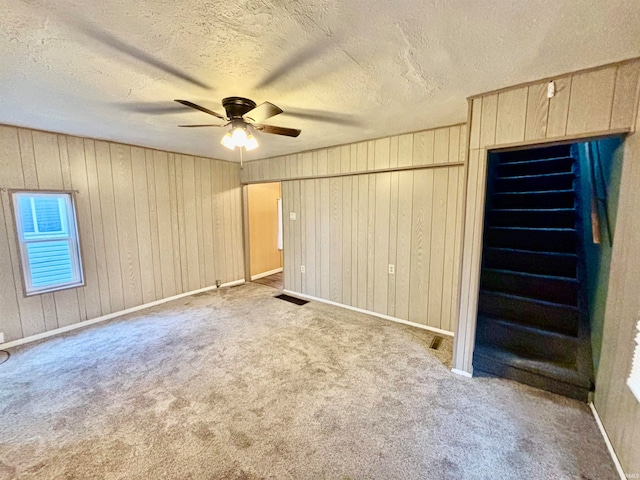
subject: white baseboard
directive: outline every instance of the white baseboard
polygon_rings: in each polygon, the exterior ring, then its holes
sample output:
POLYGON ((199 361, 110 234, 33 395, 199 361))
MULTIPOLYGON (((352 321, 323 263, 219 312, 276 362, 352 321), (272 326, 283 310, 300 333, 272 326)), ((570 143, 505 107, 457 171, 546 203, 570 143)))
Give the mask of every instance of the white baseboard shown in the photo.
POLYGON ((343 304, 320 298, 285 289, 283 292, 289 294, 305 299, 324 303, 336 306, 361 313, 396 322, 430 331, 436 333, 454 337, 454 332, 444 330, 408 321, 394 317, 378 313, 343 304))
POLYGON ((608 450, 612 459, 614 463, 621 480, 626 480, 627 478, 623 469, 620 463, 616 453, 610 441, 607 433, 597 411, 592 401, 589 404, 597 424, 599 428, 608 450))
POLYGON ((283 271, 283 267, 279 267, 279 268, 265 272, 254 275, 251 276, 251 281, 255 280, 272 275, 283 271))
POLYGON ((452 367, 451 371, 456 374, 462 376, 471 378, 472 377, 472 373, 457 369, 453 368, 452 367))
MULTIPOLYGON (((219 288, 215 286, 211 286, 196 290, 187 292, 144 304, 134 307, 105 315, 52 330, 20 339, 0 344, 0 349, 6 349, 43 339, 63 333, 71 331, 138 311, 178 299, 196 294, 206 292, 219 288)), ((244 279, 226 283, 219 287, 230 287, 245 283, 244 279)))

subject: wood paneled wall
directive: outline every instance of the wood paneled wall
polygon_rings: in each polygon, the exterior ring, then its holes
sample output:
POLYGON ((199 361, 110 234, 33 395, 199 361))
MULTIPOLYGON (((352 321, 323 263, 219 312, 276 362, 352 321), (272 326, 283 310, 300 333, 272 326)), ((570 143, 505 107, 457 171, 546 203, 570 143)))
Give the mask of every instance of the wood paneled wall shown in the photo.
MULTIPOLYGON (((476 320, 482 243, 487 157, 488 150, 509 145, 530 145, 632 131, 640 126, 637 122, 640 59, 555 77, 557 95, 550 99, 545 96, 549 79, 483 95, 470 99, 469 158, 467 174, 460 303, 454 350, 454 368, 471 373, 476 320)), ((628 136, 626 142, 616 237, 614 242, 601 361, 596 387, 595 404, 626 472, 635 473, 640 471, 640 406, 625 384, 629 373, 634 330, 640 307, 635 289, 639 283, 640 233, 639 208, 640 163, 639 132, 628 136)))
POLYGON ((0 126, 0 309, 0 331, 4 331, 6 341, 12 341, 200 288, 244 278, 243 265, 239 166, 231 163, 118 144, 7 126, 0 126), (25 298, 22 291, 18 251, 8 189, 31 189, 76 190, 76 205, 86 286, 79 288, 25 298))
MULTIPOLYGON (((346 154, 345 165, 369 165, 384 168, 412 165, 414 157, 422 168, 296 180, 283 182, 285 277, 285 288, 293 291, 447 331, 455 330, 462 216, 463 159, 459 135, 465 128, 458 126, 379 140, 338 148, 346 154), (389 264, 395 265, 395 274, 389 274, 389 264), (290 220, 289 212, 295 212, 297 220, 290 220)), ((296 156, 300 168, 312 175, 319 159, 330 157, 324 151, 296 156)), ((327 171, 335 172, 335 166, 327 171)))
POLYGON ((245 164, 241 174, 242 183, 253 183, 280 180, 337 176, 378 171, 387 171, 433 165, 435 163, 463 162, 467 141, 466 124, 461 124, 372 140, 368 141, 316 150, 285 156, 249 162, 245 164))
POLYGON ((636 327, 640 314, 640 297, 637 292, 640 280, 640 174, 640 114, 636 121, 636 133, 627 137, 624 147, 624 156, 619 199, 611 262, 601 355, 597 378, 594 403, 626 474, 640 474, 640 403, 626 384, 630 372, 635 344, 636 327))

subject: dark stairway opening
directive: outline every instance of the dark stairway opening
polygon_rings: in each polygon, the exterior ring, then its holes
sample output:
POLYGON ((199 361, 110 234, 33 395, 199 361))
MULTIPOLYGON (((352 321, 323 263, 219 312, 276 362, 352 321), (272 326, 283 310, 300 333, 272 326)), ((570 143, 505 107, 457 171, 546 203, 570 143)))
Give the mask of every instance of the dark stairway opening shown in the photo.
POLYGON ((579 162, 571 156, 571 145, 550 147, 490 154, 489 163, 482 262, 475 347, 473 360, 474 374, 488 374, 508 378, 586 402, 593 387, 593 367, 583 259, 583 240, 580 210, 579 162))

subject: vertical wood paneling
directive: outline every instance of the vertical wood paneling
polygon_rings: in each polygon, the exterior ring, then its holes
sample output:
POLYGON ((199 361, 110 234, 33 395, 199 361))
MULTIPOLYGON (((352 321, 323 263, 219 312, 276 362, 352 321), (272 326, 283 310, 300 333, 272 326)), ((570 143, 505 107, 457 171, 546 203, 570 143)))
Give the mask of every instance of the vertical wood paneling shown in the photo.
POLYGON ((414 134, 413 155, 413 165, 425 165, 434 163, 434 154, 435 134, 434 130, 428 130, 414 134))
POLYGON ((160 251, 157 206, 156 189, 155 171, 153 155, 153 151, 147 150, 145 153, 147 172, 148 192, 149 196, 148 203, 150 216, 151 236, 151 247, 154 271, 154 282, 156 299, 163 298, 162 285, 162 269, 160 257, 160 251))
POLYGON ((431 229, 430 247, 429 251, 430 257, 429 284, 429 300, 427 314, 428 325, 449 330, 447 321, 442 314, 443 306, 445 259, 445 239, 447 231, 447 217, 449 213, 447 207, 447 195, 449 188, 449 169, 438 169, 433 172, 433 191, 431 229), (442 325, 446 323, 447 329, 442 325))
MULTIPOLYGON (((399 209, 398 205, 399 193, 399 172, 392 172, 390 175, 390 196, 389 219, 389 237, 388 262, 396 267, 397 263, 397 243, 398 221, 398 215, 399 209)), ((396 274, 389 274, 388 283, 387 314, 391 316, 395 316, 396 286, 396 274)))
POLYGON ((358 258, 357 279, 357 307, 367 309, 367 285, 368 263, 367 235, 368 229, 368 221, 369 203, 368 199, 369 191, 369 184, 367 176, 363 175, 358 177, 358 188, 359 192, 358 201, 358 227, 357 254, 358 258))
POLYGON ((343 194, 342 183, 342 179, 337 177, 329 179, 330 208, 329 231, 329 257, 330 263, 329 274, 329 278, 330 299, 335 302, 343 303, 342 286, 343 274, 342 276, 343 262, 342 250, 343 246, 342 237, 343 233, 342 228, 342 198, 343 194))
POLYGON ((322 298, 331 298, 331 279, 330 275, 331 271, 331 250, 332 246, 330 242, 331 236, 331 212, 330 189, 330 179, 321 179, 317 181, 320 191, 320 202, 317 206, 320 210, 320 215, 318 219, 320 227, 320 249, 318 258, 320 261, 320 276, 319 293, 322 298))
POLYGON ((528 96, 528 88, 524 87, 519 89, 509 90, 498 94, 498 105, 495 144, 511 143, 523 141, 525 136, 525 126, 528 96))
MULTIPOLYGON (((332 178, 309 179, 283 182, 284 212, 298 211, 298 221, 288 221, 285 230, 286 242, 284 252, 285 288, 340 303, 438 328, 453 328, 456 322, 451 319, 458 292, 452 283, 453 272, 459 270, 459 258, 456 254, 456 238, 460 238, 461 217, 458 199, 462 166, 445 168, 376 173, 332 178), (395 274, 388 274, 389 264, 395 265, 395 274), (305 265, 306 274, 298 274, 300 265, 305 265)), ((447 156, 450 137, 442 137, 443 155, 447 156)))
POLYGON ((449 162, 449 154, 450 128, 443 128, 435 130, 434 147, 434 156, 433 163, 445 163, 449 162))
POLYGON ((375 232, 376 234, 375 223, 376 219, 375 214, 375 206, 376 182, 377 178, 373 175, 367 176, 369 185, 368 188, 367 225, 366 246, 367 269, 366 286, 366 310, 374 311, 374 285, 375 273, 374 269, 375 261, 375 232))
POLYGON ((203 253, 204 257, 203 261, 205 269, 205 276, 204 283, 207 285, 215 285, 216 278, 215 274, 216 270, 215 265, 213 233, 212 189, 211 176, 211 167, 212 161, 203 158, 201 175, 202 187, 202 203, 203 253))
POLYGON ((124 298, 120 259, 121 253, 119 246, 115 207, 115 199, 113 185, 113 177, 110 146, 108 142, 96 141, 95 146, 97 171, 99 186, 99 195, 102 223, 102 233, 104 241, 105 256, 109 259, 106 263, 111 311, 124 310, 124 298))
POLYGON ((634 112, 633 105, 629 105, 631 99, 636 98, 639 83, 640 67, 640 62, 634 62, 625 64, 619 66, 617 71, 615 89, 611 116, 610 129, 623 128, 633 124, 633 116, 634 112))
POLYGON ((567 135, 591 131, 603 131, 608 129, 610 124, 613 101, 617 67, 611 67, 604 69, 574 75, 572 79, 571 94, 569 105, 567 127, 566 131, 567 135))
POLYGON ((373 269, 374 284, 373 301, 373 311, 384 314, 388 314, 389 279, 388 266, 390 264, 388 255, 389 251, 391 188, 391 173, 382 173, 375 176, 375 213, 373 256, 374 260, 373 269))
POLYGON ((318 256, 317 254, 318 236, 316 232, 317 225, 316 216, 316 180, 303 181, 304 189, 303 200, 304 204, 305 217, 300 220, 305 222, 305 235, 306 235, 304 264, 307 272, 304 277, 303 288, 305 293, 316 296, 316 281, 319 276, 318 268, 316 264, 318 256))
MULTIPOLYGON (((526 113, 525 140, 531 140, 540 139, 545 137, 547 126, 547 121, 549 110, 549 101, 547 97, 547 82, 528 86, 528 93, 526 113)), ((505 122, 509 120, 505 115, 501 121, 505 122)))
POLYGON ((190 157, 186 161, 187 176, 183 179, 182 156, 125 145, 11 127, 0 127, 0 187, 21 189, 74 190, 85 286, 24 298, 14 223, 9 200, 9 192, 0 190, 0 264, 0 331, 4 332, 8 342, 153 301, 171 295, 212 285, 216 279, 226 282, 242 278, 242 261, 239 168, 235 164, 190 157), (188 263, 182 259, 179 237, 189 239, 188 263), (217 256, 230 259, 228 263, 216 264, 217 256), (216 241, 224 237, 222 252, 216 241), (184 263, 185 280, 181 278, 184 263))
POLYGON ((548 109, 546 137, 560 137, 566 135, 566 128, 571 92, 571 77, 560 78, 555 81, 555 85, 556 93, 554 97, 548 100, 549 105, 548 109))
POLYGON ((295 291, 301 291, 303 280, 301 270, 303 254, 301 247, 302 246, 301 231, 300 225, 302 221, 301 214, 301 182, 296 180, 293 184, 293 207, 292 211, 296 213, 296 220, 293 220, 293 250, 293 254, 294 276, 294 281, 293 283, 295 291))
POLYGON ((386 169, 390 168, 391 157, 390 159, 391 144, 390 137, 385 137, 374 141, 374 169, 386 169))
MULTIPOLYGON (((190 156, 182 156, 182 168, 184 191, 183 189, 184 203, 184 228, 187 233, 186 238, 186 254, 187 276, 187 283, 189 290, 196 289, 200 282, 200 264, 198 246, 198 238, 196 196, 196 187, 194 158, 190 156)), ((232 256, 227 258, 232 261, 232 256)))
POLYGON ((85 140, 84 144, 88 186, 88 190, 90 201, 90 207, 93 231, 92 234, 95 248, 96 264, 98 276, 98 288, 103 315, 113 312, 109 287, 109 282, 107 270, 107 253, 105 247, 105 238, 103 234, 103 228, 100 197, 100 187, 98 179, 95 146, 95 142, 91 140, 85 140))
POLYGON ((399 136, 398 141, 398 167, 405 167, 409 166, 413 164, 414 137, 413 133, 399 136))
POLYGON ((461 157, 462 150, 461 145, 461 127, 457 126, 450 129, 449 136, 448 159, 449 163, 454 163, 458 162, 463 161, 461 157))
POLYGON ((482 98, 481 122, 480 127, 480 143, 482 146, 495 144, 496 125, 497 117, 497 105, 498 95, 494 94, 482 98))
POLYGON ((480 135, 482 119, 482 112, 483 108, 482 103, 483 98, 476 98, 471 101, 472 108, 471 109, 471 122, 468 127, 470 130, 469 149, 480 148, 480 135))
POLYGON ((160 255, 162 288, 163 297, 175 295, 177 291, 175 269, 173 261, 174 250, 172 236, 170 201, 169 174, 168 167, 168 154, 165 152, 154 151, 153 157, 156 187, 156 196, 158 227, 158 235, 160 255))
POLYGON ((349 305, 352 304, 352 283, 351 279, 353 274, 352 265, 352 251, 353 247, 352 234, 352 223, 353 219, 352 204, 352 185, 353 177, 341 177, 342 187, 342 204, 341 208, 342 212, 342 251, 343 255, 342 262, 342 302, 349 305))
POLYGON ((156 299, 154 277, 153 258, 151 248, 151 229, 149 209, 147 175, 145 153, 143 149, 134 147, 132 150, 132 165, 133 187, 135 210, 135 222, 138 239, 138 255, 140 266, 142 297, 143 303, 148 303, 156 299))
POLYGON ((397 249, 396 271, 395 275, 396 279, 396 303, 395 310, 397 318, 409 319, 409 300, 411 265, 411 253, 413 249, 411 232, 412 232, 414 181, 414 171, 402 171, 398 173, 399 179, 398 216, 397 249))
MULTIPOLYGON (((600 362, 597 375, 594 404, 626 474, 640 471, 640 452, 637 447, 640 436, 638 432, 640 424, 640 404, 626 384, 635 348, 636 327, 640 310, 640 301, 636 292, 640 276, 637 248, 640 243, 640 224, 637 213, 640 206, 640 191, 637 187, 640 181, 640 134, 635 133, 626 138, 615 236, 613 247, 600 362)), ((636 128, 640 125, 640 116, 638 116, 636 128)))
MULTIPOLYGON (((351 282, 351 301, 350 305, 357 306, 358 304, 359 285, 358 280, 359 273, 358 264, 358 253, 360 249, 359 238, 359 189, 360 181, 358 177, 352 177, 351 190, 351 200, 352 216, 351 229, 351 269, 352 273, 351 282)), ((355 148, 352 148, 352 158, 355 159, 355 148)))
MULTIPOLYGON (((12 226, 13 221, 8 192, 0 190, 0 224, 3 228, 0 232, 0 304, 3 310, 2 315, 2 326, 7 342, 23 337, 23 327, 21 321, 21 304, 22 291, 20 275, 15 269, 18 265, 15 255, 16 246, 12 226)), ((24 186, 24 179, 22 170, 18 165, 20 157, 20 146, 18 138, 18 129, 12 127, 0 126, 0 186, 18 188, 24 186)))
POLYGON ((111 154, 113 169, 114 193, 116 212, 116 221, 118 241, 120 253, 120 264, 124 295, 124 308, 130 308, 143 303, 142 289, 140 277, 140 262, 138 250, 137 226, 136 222, 133 177, 131 161, 131 148, 123 145, 112 145, 111 154))
POLYGON ((102 310, 97 268, 90 200, 88 189, 87 174, 84 143, 82 139, 74 137, 66 138, 71 184, 71 188, 78 191, 75 197, 76 201, 76 209, 77 223, 80 239, 85 287, 78 289, 79 306, 80 310, 79 314, 80 320, 84 320, 97 317, 102 315, 102 310))
POLYGON ((411 236, 412 240, 409 288, 409 320, 416 323, 427 324, 427 318, 429 267, 429 251, 431 212, 431 206, 433 183, 426 170, 417 170, 414 174, 413 207, 413 212, 411 236))
POLYGON ((174 265, 175 283, 180 290, 189 290, 188 274, 188 270, 186 258, 186 233, 184 225, 184 196, 183 198, 184 183, 182 180, 182 156, 177 154, 168 154, 169 186, 172 243, 175 249, 173 257, 174 261, 174 265))

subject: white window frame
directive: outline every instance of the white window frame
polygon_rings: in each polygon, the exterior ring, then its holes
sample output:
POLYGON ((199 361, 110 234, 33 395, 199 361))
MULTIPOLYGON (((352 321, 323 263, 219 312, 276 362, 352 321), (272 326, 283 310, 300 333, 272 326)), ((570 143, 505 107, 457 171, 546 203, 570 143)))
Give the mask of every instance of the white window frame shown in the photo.
POLYGON ((627 383, 629 387, 639 402, 640 402, 640 321, 638 321, 636 334, 635 339, 636 344, 634 349, 634 353, 632 361, 631 373, 630 374, 627 383))
MULTIPOLYGON (((16 231, 16 236, 20 252, 20 264, 24 296, 26 297, 84 286, 84 281, 81 251, 77 225, 74 192, 70 191, 17 190, 10 190, 13 207, 14 224, 16 231), (73 277, 72 281, 41 287, 33 287, 28 258, 28 245, 34 243, 49 242, 51 241, 64 241, 68 242, 71 254, 72 270, 73 277), (62 225, 63 230, 49 235, 41 235, 28 238, 23 231, 21 221, 19 197, 63 198, 66 209, 66 218, 69 225, 62 225)), ((34 227, 37 231, 37 222, 34 214, 34 227)))

